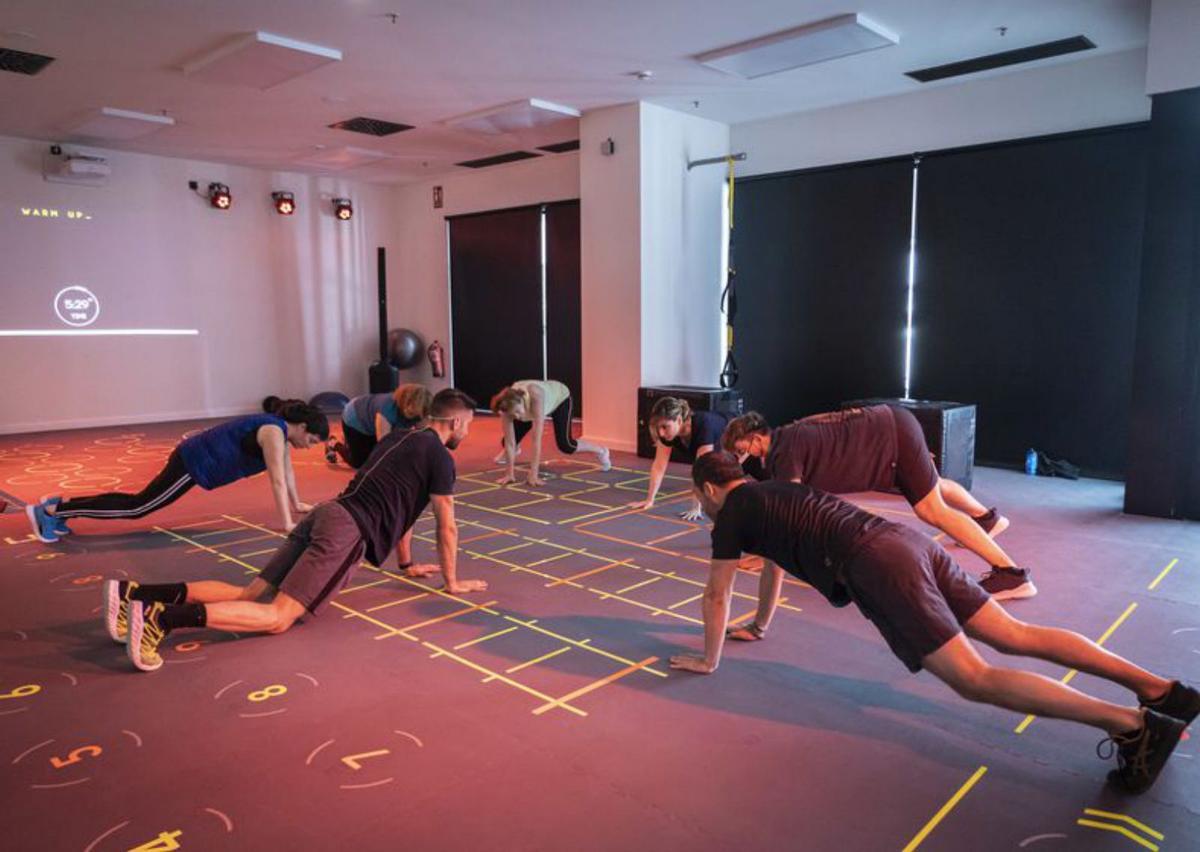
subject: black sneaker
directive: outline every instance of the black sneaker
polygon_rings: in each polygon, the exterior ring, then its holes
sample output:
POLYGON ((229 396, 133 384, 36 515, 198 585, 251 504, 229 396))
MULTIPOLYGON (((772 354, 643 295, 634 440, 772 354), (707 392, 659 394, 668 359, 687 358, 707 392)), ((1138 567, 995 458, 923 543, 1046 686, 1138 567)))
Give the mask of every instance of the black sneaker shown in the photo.
POLYGON ((1107 773, 1109 783, 1131 793, 1142 793, 1151 787, 1157 778, 1180 739, 1186 725, 1181 721, 1151 710, 1146 710, 1144 714, 1144 725, 1140 732, 1129 737, 1111 737, 1101 741, 1097 748, 1098 755, 1104 760, 1112 755, 1111 745, 1115 746, 1118 768, 1107 773), (1106 756, 1102 751, 1105 745, 1111 746, 1106 756))
POLYGON ((1009 520, 1004 516, 999 513, 995 507, 991 507, 984 515, 972 519, 991 537, 994 538, 1004 531, 1009 526, 1009 520))
POLYGON ((1161 714, 1183 722, 1186 726, 1195 720, 1200 714, 1200 691, 1177 680, 1172 682, 1170 689, 1163 697, 1153 702, 1140 702, 1142 706, 1161 714))
POLYGON ((1003 567, 993 566, 991 570, 980 579, 980 585, 997 601, 1028 598, 1037 595, 1037 590, 1031 579, 1030 570, 1014 567, 1003 567))

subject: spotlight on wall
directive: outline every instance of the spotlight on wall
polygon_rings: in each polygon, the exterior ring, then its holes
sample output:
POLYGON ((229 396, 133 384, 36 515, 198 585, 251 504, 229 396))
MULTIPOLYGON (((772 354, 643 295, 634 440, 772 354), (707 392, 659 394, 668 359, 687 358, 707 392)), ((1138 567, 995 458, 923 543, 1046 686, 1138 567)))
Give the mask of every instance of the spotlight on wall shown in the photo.
POLYGON ((208 191, 209 201, 212 207, 222 210, 228 210, 232 204, 232 197, 228 186, 223 184, 214 182, 209 184, 208 191))
POLYGON ((333 198, 334 211, 336 218, 343 221, 347 221, 351 219, 353 215, 353 207, 350 199, 342 198, 333 198))
POLYGON ((272 193, 272 197, 276 211, 281 215, 289 216, 294 214, 296 210, 296 205, 293 193, 284 191, 277 191, 272 193))

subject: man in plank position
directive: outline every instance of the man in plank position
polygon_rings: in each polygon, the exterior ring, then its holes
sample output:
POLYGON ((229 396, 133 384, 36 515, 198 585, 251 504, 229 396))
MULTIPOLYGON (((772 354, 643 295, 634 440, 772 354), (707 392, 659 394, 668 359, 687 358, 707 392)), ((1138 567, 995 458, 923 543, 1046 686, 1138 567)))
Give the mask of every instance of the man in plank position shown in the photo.
POLYGON ((802 482, 827 493, 840 494, 898 488, 921 520, 935 526, 984 559, 992 567, 979 583, 998 600, 1033 597, 1037 592, 1027 569, 1019 568, 993 540, 1010 522, 994 508, 988 510, 957 482, 938 476, 919 424, 910 411, 898 406, 878 405, 814 415, 772 430, 763 416, 754 411, 730 421, 722 437, 722 448, 737 455, 760 459, 765 479, 802 482))
POLYGON ((487 589, 484 581, 459 579, 456 574, 457 534, 452 493, 457 471, 451 452, 467 436, 476 402, 458 390, 446 389, 435 395, 425 426, 389 434, 377 446, 341 495, 320 505, 293 530, 258 577, 243 587, 215 580, 187 583, 154 584, 109 580, 104 585, 105 624, 113 640, 126 643, 130 660, 142 671, 158 670, 163 661, 158 649, 174 629, 207 627, 238 632, 282 633, 307 612, 315 614, 344 587, 364 555, 369 562, 380 566, 395 547, 400 567, 411 576, 427 576, 439 569, 432 565, 413 566, 410 547, 413 524, 431 501, 436 519, 438 556, 446 591, 455 594, 487 589), (274 592, 269 602, 260 600, 274 592))
POLYGON ((1200 712, 1200 690, 1147 672, 1074 632, 1025 623, 1014 619, 950 558, 943 548, 919 532, 881 518, 806 485, 783 481, 747 482, 734 455, 720 451, 700 458, 693 467, 694 490, 713 521, 711 570, 703 601, 706 654, 673 656, 671 667, 707 674, 717 669, 726 636, 751 641, 764 638, 779 598, 784 570, 808 582, 836 607, 854 602, 884 637, 894 654, 913 672, 925 668, 966 699, 1030 714, 1075 721, 1102 729, 1116 749, 1118 768, 1109 773, 1110 782, 1133 793, 1150 788, 1188 725, 1200 712), (1027 671, 990 665, 976 652, 972 638, 1004 654, 1039 658, 1101 677, 1133 691, 1140 706, 1123 706, 1095 699, 1057 681, 1027 671), (756 617, 745 626, 727 629, 733 581, 743 552, 764 557, 756 617))

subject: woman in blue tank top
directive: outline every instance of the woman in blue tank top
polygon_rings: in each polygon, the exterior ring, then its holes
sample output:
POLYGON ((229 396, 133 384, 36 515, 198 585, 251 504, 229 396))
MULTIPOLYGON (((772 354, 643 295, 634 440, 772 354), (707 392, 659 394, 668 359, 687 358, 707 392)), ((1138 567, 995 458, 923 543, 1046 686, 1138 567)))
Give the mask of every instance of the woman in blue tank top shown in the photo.
POLYGON ((138 493, 115 492, 64 500, 59 496, 50 496, 25 508, 37 539, 50 544, 70 531, 65 521, 76 518, 113 519, 139 518, 173 503, 195 484, 208 491, 267 470, 282 527, 289 532, 295 525, 292 513, 303 514, 312 508, 298 498, 288 445, 303 450, 329 438, 328 418, 319 410, 300 401, 276 402, 267 413, 239 417, 187 437, 172 451, 163 470, 138 493))

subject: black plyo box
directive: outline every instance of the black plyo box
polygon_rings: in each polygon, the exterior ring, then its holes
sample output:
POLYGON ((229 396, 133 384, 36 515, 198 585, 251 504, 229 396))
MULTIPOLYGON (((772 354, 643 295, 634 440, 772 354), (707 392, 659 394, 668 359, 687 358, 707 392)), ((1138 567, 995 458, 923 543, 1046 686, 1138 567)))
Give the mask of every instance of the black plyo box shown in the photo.
POLYGON ((976 405, 950 401, 937 401, 890 398, 874 398, 848 401, 841 403, 842 409, 882 404, 905 408, 915 416, 921 427, 938 471, 942 477, 953 480, 969 490, 972 485, 976 427, 976 405))

